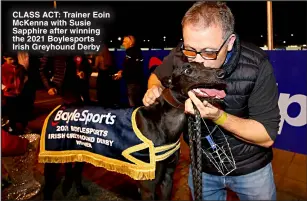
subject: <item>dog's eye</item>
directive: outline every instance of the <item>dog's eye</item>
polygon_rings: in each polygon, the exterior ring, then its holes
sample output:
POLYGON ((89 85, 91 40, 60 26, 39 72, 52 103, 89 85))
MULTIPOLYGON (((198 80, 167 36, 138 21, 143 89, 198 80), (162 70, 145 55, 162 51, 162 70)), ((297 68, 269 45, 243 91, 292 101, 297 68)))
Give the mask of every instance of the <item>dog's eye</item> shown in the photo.
POLYGON ((186 74, 189 74, 193 71, 189 68, 188 68, 184 70, 185 75, 186 74))

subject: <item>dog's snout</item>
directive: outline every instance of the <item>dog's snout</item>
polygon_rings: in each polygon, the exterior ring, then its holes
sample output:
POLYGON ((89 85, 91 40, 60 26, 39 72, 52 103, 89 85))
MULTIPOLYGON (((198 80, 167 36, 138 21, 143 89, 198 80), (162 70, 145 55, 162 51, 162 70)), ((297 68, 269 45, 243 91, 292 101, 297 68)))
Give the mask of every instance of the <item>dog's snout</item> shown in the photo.
POLYGON ((221 69, 217 71, 216 74, 217 78, 221 79, 224 78, 225 74, 225 71, 221 69))

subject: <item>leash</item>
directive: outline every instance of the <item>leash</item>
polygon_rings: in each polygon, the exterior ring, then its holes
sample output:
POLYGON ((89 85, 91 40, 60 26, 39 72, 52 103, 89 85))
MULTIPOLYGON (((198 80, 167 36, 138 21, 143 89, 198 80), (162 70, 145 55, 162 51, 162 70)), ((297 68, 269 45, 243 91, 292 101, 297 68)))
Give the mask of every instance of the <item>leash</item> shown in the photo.
POLYGON ((175 108, 178 108, 184 110, 185 106, 184 103, 182 103, 173 96, 171 89, 167 88, 165 88, 162 92, 162 96, 167 103, 168 103, 175 108))
MULTIPOLYGON (((200 113, 194 104, 193 103, 194 110, 196 114, 195 115, 195 120, 191 114, 188 118, 188 133, 189 137, 190 153, 192 169, 192 173, 194 190, 194 199, 197 200, 202 200, 202 159, 201 136, 201 121, 202 119, 200 113)), ((168 88, 167 88, 162 91, 162 96, 166 102, 168 102, 172 107, 177 108, 184 110, 185 106, 184 104, 179 101, 173 96, 172 91, 168 88)))
POLYGON ((202 158, 201 137, 201 121, 202 119, 200 113, 194 104, 193 105, 195 113, 195 119, 191 114, 188 118, 188 133, 189 137, 190 153, 192 169, 192 173, 194 192, 194 199, 198 201, 203 199, 202 198, 202 158))

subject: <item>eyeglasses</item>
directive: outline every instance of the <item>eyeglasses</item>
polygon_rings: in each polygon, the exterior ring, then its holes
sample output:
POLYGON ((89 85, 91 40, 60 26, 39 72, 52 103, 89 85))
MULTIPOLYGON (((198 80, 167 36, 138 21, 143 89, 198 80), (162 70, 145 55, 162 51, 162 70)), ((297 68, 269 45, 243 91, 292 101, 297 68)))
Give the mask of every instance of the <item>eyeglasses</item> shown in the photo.
POLYGON ((184 44, 182 44, 181 49, 181 50, 185 56, 189 57, 187 58, 192 58, 192 59, 196 58, 197 54, 199 54, 203 59, 208 60, 216 60, 218 56, 218 55, 223 47, 229 39, 229 37, 232 35, 230 34, 220 47, 219 50, 215 51, 211 51, 205 50, 205 49, 198 52, 193 48, 189 49, 185 49, 184 44))

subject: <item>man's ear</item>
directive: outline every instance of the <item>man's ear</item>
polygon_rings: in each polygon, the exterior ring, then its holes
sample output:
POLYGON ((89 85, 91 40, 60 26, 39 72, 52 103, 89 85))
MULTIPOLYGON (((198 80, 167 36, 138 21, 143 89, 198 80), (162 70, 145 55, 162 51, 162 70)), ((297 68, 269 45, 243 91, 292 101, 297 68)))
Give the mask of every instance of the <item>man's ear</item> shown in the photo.
POLYGON ((172 86, 172 80, 171 76, 167 76, 169 77, 165 77, 161 79, 161 84, 166 88, 172 88, 173 84, 172 86))
POLYGON ((234 43, 236 39, 236 35, 234 34, 233 33, 230 37, 229 42, 227 46, 227 51, 231 51, 233 47, 234 43))

